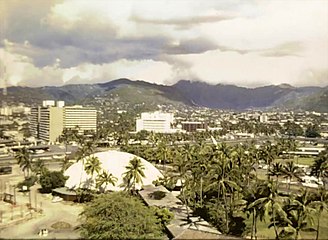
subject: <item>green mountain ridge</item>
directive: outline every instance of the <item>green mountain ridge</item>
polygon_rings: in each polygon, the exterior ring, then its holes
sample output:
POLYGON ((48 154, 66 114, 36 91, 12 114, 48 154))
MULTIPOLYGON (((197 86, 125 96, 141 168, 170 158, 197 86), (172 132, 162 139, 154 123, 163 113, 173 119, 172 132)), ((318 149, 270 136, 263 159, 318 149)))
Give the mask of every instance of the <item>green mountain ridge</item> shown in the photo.
MULTIPOLYGON (((139 80, 133 81, 123 78, 104 83, 92 84, 88 84, 66 85, 58 87, 53 87, 49 86, 37 88, 23 87, 8 87, 8 95, 5 100, 8 104, 22 102, 31 105, 38 105, 44 100, 48 99, 65 101, 68 105, 75 104, 79 104, 96 105, 100 102, 113 101, 132 104, 141 104, 154 106, 168 104, 179 105, 198 106, 219 109, 231 109, 240 110, 254 108, 281 108, 298 109, 328 112, 328 87, 324 88, 316 87, 303 87, 299 88, 291 86, 287 84, 275 85, 253 88, 240 87, 233 85, 224 85, 220 84, 214 85, 208 84, 204 82, 194 81, 182 80, 171 86, 155 84, 139 80)), ((1 91, 0 96, 3 100, 4 98, 1 91)))

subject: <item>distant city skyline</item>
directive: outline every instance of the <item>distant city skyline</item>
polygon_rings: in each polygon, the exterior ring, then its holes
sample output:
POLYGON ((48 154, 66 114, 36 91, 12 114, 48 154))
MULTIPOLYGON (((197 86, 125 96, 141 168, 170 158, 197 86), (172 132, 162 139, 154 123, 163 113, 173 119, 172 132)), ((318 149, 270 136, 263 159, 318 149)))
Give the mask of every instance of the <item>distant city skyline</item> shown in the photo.
MULTIPOLYGON (((154 83, 170 85, 182 79, 202 81, 212 84, 231 84, 247 87, 253 87, 285 83, 295 86, 328 86, 328 0, 311 0, 296 1, 288 0, 246 1, 238 0, 222 1, 210 0, 148 1, 144 0, 134 1, 75 0, 71 1, 57 0, 46 1, 42 0, 21 1, 17 0, 0 0, 0 62, 6 69, 8 85, 16 85, 36 87, 43 86, 60 86, 65 84, 98 83, 120 78, 128 78, 132 80, 142 80, 154 83)), ((0 87, 3 87, 4 79, 1 73, 0 87)))

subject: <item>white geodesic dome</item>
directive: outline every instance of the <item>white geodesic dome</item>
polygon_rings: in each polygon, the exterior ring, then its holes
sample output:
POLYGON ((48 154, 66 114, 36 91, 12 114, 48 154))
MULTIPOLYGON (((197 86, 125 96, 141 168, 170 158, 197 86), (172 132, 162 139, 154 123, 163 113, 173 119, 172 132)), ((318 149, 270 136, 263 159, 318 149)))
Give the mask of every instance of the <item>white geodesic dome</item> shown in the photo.
MULTIPOLYGON (((116 151, 110 150, 112 151, 99 152, 91 155, 97 157, 100 161, 102 170, 107 171, 117 178, 115 186, 107 185, 106 190, 117 191, 122 190, 125 188, 122 186, 124 173, 127 171, 126 167, 129 164, 130 160, 136 157, 140 159, 142 164, 144 167, 144 173, 146 177, 142 178, 143 184, 136 184, 136 189, 141 189, 142 185, 147 185, 152 184, 152 182, 159 179, 164 177, 159 170, 150 163, 144 159, 132 154, 124 152, 116 151)), ((71 189, 75 189, 84 187, 88 186, 94 189, 95 187, 95 183, 92 179, 90 174, 89 176, 85 171, 83 163, 85 163, 87 158, 85 158, 70 166, 63 174, 68 177, 65 186, 71 189)), ((94 173, 94 179, 96 179, 98 173, 94 173)))

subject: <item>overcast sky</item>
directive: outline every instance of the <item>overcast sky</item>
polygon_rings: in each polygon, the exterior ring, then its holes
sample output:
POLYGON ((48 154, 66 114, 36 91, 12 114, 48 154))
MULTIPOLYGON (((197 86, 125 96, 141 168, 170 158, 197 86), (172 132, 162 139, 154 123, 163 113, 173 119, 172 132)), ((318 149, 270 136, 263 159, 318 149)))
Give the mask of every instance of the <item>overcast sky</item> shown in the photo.
MULTIPOLYGON (((295 86, 303 86, 307 85, 328 86, 328 0, 251 0, 247 1, 241 0, 170 0, 129 1, 125 0, 116 1, 88 0, 63 1, 37 0, 20 1, 12 0, 0 0, 0 49, 1 63, 6 67, 8 85, 37 86, 103 82, 119 78, 138 79, 161 84, 172 84, 182 79, 203 81, 214 84, 219 83, 251 87, 275 84, 288 83, 295 86)), ((3 75, 1 81, 3 85, 3 75)))

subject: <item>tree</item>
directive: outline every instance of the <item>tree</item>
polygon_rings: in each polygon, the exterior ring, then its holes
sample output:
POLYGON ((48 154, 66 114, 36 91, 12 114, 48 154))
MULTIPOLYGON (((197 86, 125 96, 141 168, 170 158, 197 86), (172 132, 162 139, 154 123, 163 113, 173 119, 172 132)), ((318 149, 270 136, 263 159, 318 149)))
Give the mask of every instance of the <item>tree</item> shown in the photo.
POLYGON ((88 157, 87 156, 86 162, 84 167, 87 174, 91 175, 91 180, 94 180, 94 175, 95 173, 99 173, 101 169, 101 163, 98 157, 93 155, 92 155, 88 157))
POLYGON ((258 205, 250 205, 255 201, 261 197, 260 192, 260 185, 257 183, 256 183, 250 187, 245 189, 244 200, 246 200, 246 209, 247 213, 252 215, 251 235, 251 239, 255 238, 256 240, 257 238, 257 222, 260 215, 260 206, 258 205))
POLYGON ((44 162, 40 159, 39 159, 32 164, 32 168, 33 172, 37 175, 41 175, 46 169, 44 162))
POLYGON ((280 163, 273 163, 272 167, 269 171, 269 175, 271 176, 275 176, 276 178, 276 184, 278 184, 278 177, 283 175, 284 173, 284 169, 282 164, 280 163))
POLYGON ((308 190, 301 189, 301 191, 299 195, 289 197, 284 207, 283 208, 287 215, 287 219, 279 217, 282 215, 277 216, 277 225, 284 228, 283 229, 278 236, 285 237, 289 237, 294 235, 294 239, 297 240, 300 234, 300 231, 304 230, 305 231, 310 230, 313 225, 315 209, 311 207, 311 202, 309 196, 308 190))
POLYGON ((188 178, 187 173, 189 165, 188 163, 192 160, 192 149, 189 144, 185 144, 187 145, 184 145, 181 151, 175 151, 175 154, 173 164, 174 172, 171 172, 170 180, 174 183, 174 186, 176 186, 179 180, 180 184, 181 182, 180 195, 182 196, 182 200, 185 206, 187 213, 187 217, 189 220, 189 210, 188 203, 186 195, 187 189, 187 182, 188 178))
POLYGON ((144 167, 140 159, 136 157, 135 157, 131 159, 128 165, 129 166, 126 166, 127 171, 122 175, 124 175, 123 180, 126 190, 132 190, 133 193, 135 193, 136 189, 136 184, 141 184, 143 183, 142 178, 146 177, 145 176, 144 171, 144 167))
POLYGON ((311 173, 309 173, 313 176, 315 176, 319 179, 317 180, 322 180, 324 185, 324 189, 326 189, 326 185, 325 184, 326 182, 324 178, 327 177, 328 177, 328 151, 326 150, 322 152, 321 152, 317 158, 315 160, 312 166, 311 167, 311 173))
POLYGON ((84 160, 85 157, 91 155, 95 150, 96 146, 94 141, 83 141, 85 140, 81 141, 81 145, 78 150, 76 154, 77 154, 77 161, 81 160, 80 159, 84 160))
POLYGON ((229 209, 232 204, 233 191, 240 189, 235 180, 235 179, 239 173, 236 168, 236 164, 231 160, 231 149, 225 144, 219 144, 218 149, 214 153, 212 170, 211 173, 212 181, 212 185, 215 185, 217 189, 217 206, 219 209, 220 205, 220 200, 223 199, 223 203, 225 215, 223 232, 229 233, 229 209), (230 205, 228 202, 228 194, 230 197, 230 205))
POLYGON ((286 212, 284 211, 283 206, 283 199, 278 195, 278 191, 277 186, 274 182, 270 180, 267 183, 260 186, 259 193, 262 197, 259 198, 252 203, 247 207, 252 208, 257 207, 260 209, 261 213, 261 219, 266 219, 270 217, 271 221, 271 223, 269 227, 273 226, 275 231, 276 239, 279 239, 278 228, 278 219, 283 219, 286 221, 288 221, 286 212))
POLYGON ((317 124, 312 124, 308 125, 306 130, 305 131, 305 137, 312 138, 320 137, 320 132, 319 128, 317 124))
POLYGON ((140 200, 133 196, 129 195, 124 192, 114 192, 109 194, 102 194, 96 197, 95 199, 85 206, 83 211, 80 215, 82 223, 79 227, 82 238, 91 239, 157 239, 162 237, 162 232, 163 228, 160 219, 157 218, 152 210, 144 205, 140 200))
POLYGON ((297 124, 293 122, 288 121, 288 122, 284 124, 282 131, 284 131, 281 133, 288 135, 289 137, 294 136, 292 137, 301 136, 303 135, 303 129, 297 124))
POLYGON ((290 185, 293 178, 295 178, 299 180, 301 175, 303 174, 303 172, 301 168, 295 165, 293 161, 288 161, 283 167, 283 174, 288 181, 288 192, 290 189, 290 185))
POLYGON ((115 185, 118 179, 110 173, 108 172, 103 170, 97 177, 96 180, 96 186, 97 188, 101 188, 102 192, 106 192, 104 191, 106 190, 108 185, 116 186, 115 185), (104 187, 102 186, 105 185, 104 187))
POLYGON ((267 171, 268 179, 269 181, 270 177, 269 172, 271 168, 271 164, 272 164, 277 155, 277 146, 272 144, 270 141, 268 141, 264 144, 266 145, 261 146, 260 150, 260 154, 263 161, 264 160, 268 167, 267 171))
POLYGON ((25 177, 29 177, 30 175, 30 171, 32 168, 32 163, 29 151, 26 147, 19 149, 16 154, 15 157, 16 158, 19 165, 22 169, 25 177))
POLYGON ((42 188, 42 192, 46 193, 50 193, 52 190, 53 189, 66 186, 65 185, 65 183, 67 179, 67 177, 65 177, 61 171, 53 171, 45 170, 40 177, 40 184, 42 188))
POLYGON ((316 236, 316 240, 318 240, 319 236, 320 226, 320 221, 321 215, 323 211, 328 210, 328 194, 324 188, 319 188, 317 194, 318 198, 317 200, 312 202, 311 205, 316 209, 317 213, 317 221, 316 236))
POLYGON ((170 154, 169 150, 170 150, 167 146, 167 142, 165 141, 161 141, 158 145, 157 150, 157 154, 158 158, 162 161, 163 165, 163 169, 164 173, 166 169, 165 166, 165 165, 168 159, 169 154, 170 154))

